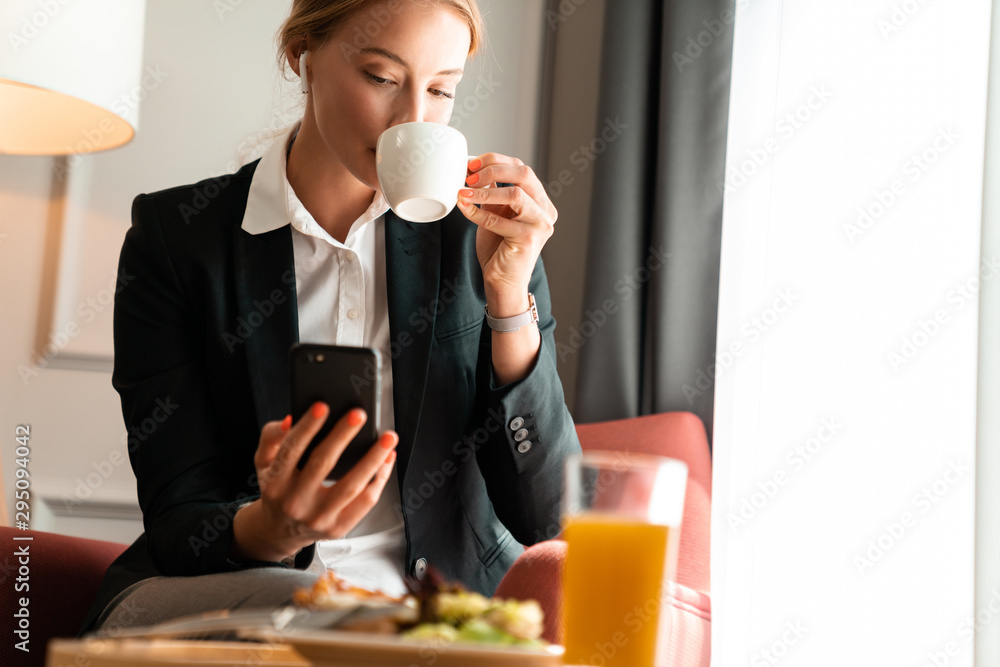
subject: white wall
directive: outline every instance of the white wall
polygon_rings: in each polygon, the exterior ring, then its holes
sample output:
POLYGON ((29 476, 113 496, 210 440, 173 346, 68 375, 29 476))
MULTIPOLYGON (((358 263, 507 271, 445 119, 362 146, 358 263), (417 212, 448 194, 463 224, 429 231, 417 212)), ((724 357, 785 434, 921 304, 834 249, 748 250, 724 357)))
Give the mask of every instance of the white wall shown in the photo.
POLYGON ((792 665, 972 665, 972 641, 960 626, 973 611, 973 577, 978 287, 990 1, 925 2, 894 0, 755 0, 738 2, 730 116, 719 316, 713 520, 713 664, 792 665))
MULTIPOLYGON (((86 157, 71 177, 90 178, 79 274, 62 277, 72 292, 71 305, 90 302, 96 316, 78 314, 74 320, 80 329, 61 354, 111 351, 111 308, 106 305, 109 282, 115 279, 119 247, 130 222, 130 204, 135 195, 231 171, 262 149, 252 150, 267 134, 299 118, 297 81, 285 82, 278 75, 274 37, 290 2, 175 0, 148 0, 144 51, 145 87, 133 100, 142 107, 137 139, 121 149, 86 157)), ((110 372, 70 370, 38 362, 34 352, 45 274, 43 269, 53 159, 0 156, 0 279, 4 320, 0 341, 0 417, 5 493, 13 517, 15 426, 30 423, 32 528, 119 541, 130 541, 142 530, 139 520, 84 519, 81 514, 127 514, 135 505, 134 477, 128 464, 118 397, 110 385, 110 372), (75 517, 53 516, 43 498, 65 508, 64 494, 87 501, 90 509, 73 504, 75 517), (24 380, 18 372, 19 366, 31 369, 24 380)), ((542 0, 481 0, 490 37, 490 50, 474 61, 460 87, 453 121, 469 138, 472 152, 497 151, 520 157, 530 164, 534 159, 542 41, 542 0)))

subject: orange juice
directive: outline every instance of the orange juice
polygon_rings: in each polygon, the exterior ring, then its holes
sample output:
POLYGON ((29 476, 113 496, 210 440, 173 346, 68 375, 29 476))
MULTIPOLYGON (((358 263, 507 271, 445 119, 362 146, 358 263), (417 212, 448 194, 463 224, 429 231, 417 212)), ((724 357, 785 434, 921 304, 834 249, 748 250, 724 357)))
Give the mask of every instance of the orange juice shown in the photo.
POLYGON ((565 664, 634 667, 653 667, 659 623, 659 610, 667 559, 669 527, 616 516, 585 513, 567 518, 564 535, 568 547, 563 578, 563 611, 565 623, 565 664))

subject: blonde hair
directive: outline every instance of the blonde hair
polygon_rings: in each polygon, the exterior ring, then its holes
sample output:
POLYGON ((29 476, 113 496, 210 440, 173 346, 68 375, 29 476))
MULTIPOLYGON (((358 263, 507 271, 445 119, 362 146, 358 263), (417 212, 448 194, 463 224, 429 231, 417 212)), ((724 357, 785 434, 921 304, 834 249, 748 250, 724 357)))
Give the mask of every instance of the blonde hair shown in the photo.
MULTIPOLYGON (((281 27, 278 34, 278 58, 280 68, 284 71, 286 51, 289 46, 304 41, 308 38, 320 45, 324 43, 338 25, 359 11, 365 5, 371 3, 375 0, 294 0, 290 14, 281 27)), ((445 6, 458 12, 467 22, 470 30, 471 38, 469 56, 475 55, 485 42, 485 27, 483 19, 475 0, 421 0, 426 4, 445 6)), ((389 12, 396 8, 403 2, 415 0, 388 0, 389 12)), ((372 20, 376 25, 381 17, 373 15, 372 20)))

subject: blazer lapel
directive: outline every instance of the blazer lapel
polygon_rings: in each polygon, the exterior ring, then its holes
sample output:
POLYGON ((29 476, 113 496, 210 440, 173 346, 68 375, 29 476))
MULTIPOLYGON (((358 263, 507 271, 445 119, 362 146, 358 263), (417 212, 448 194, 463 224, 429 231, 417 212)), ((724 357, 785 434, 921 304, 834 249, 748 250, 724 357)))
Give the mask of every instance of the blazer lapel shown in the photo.
POLYGON ((240 230, 235 234, 234 249, 234 273, 238 312, 244 327, 245 349, 259 428, 267 421, 281 418, 290 412, 290 375, 289 352, 291 345, 299 340, 294 263, 290 224, 269 232, 253 235, 240 230))
POLYGON ((413 223, 400 219, 390 210, 385 213, 385 243, 387 274, 387 295, 392 348, 400 350, 392 360, 393 393, 395 428, 400 437, 398 452, 399 478, 401 485, 415 443, 423 402, 435 322, 435 302, 439 293, 441 249, 440 224, 413 223), (409 339, 412 343, 404 344, 409 339))

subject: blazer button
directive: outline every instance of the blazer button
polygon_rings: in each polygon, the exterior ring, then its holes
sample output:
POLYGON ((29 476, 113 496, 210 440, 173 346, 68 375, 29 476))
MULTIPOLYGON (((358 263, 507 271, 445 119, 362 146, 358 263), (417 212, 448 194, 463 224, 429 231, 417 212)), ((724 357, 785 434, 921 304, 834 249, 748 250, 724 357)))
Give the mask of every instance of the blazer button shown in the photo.
POLYGON ((517 448, 520 453, 524 454, 528 452, 531 448, 532 444, 530 440, 524 440, 519 444, 517 448))
POLYGON ((528 430, 523 428, 515 433, 513 437, 516 442, 520 442, 526 439, 528 435, 528 430))
POLYGON ((523 427, 524 421, 522 417, 516 417, 511 420, 509 424, 509 428, 513 431, 517 431, 523 427))
POLYGON ((426 573, 427 569, 427 560, 422 557, 415 560, 413 568, 415 577, 419 580, 423 579, 426 573))

